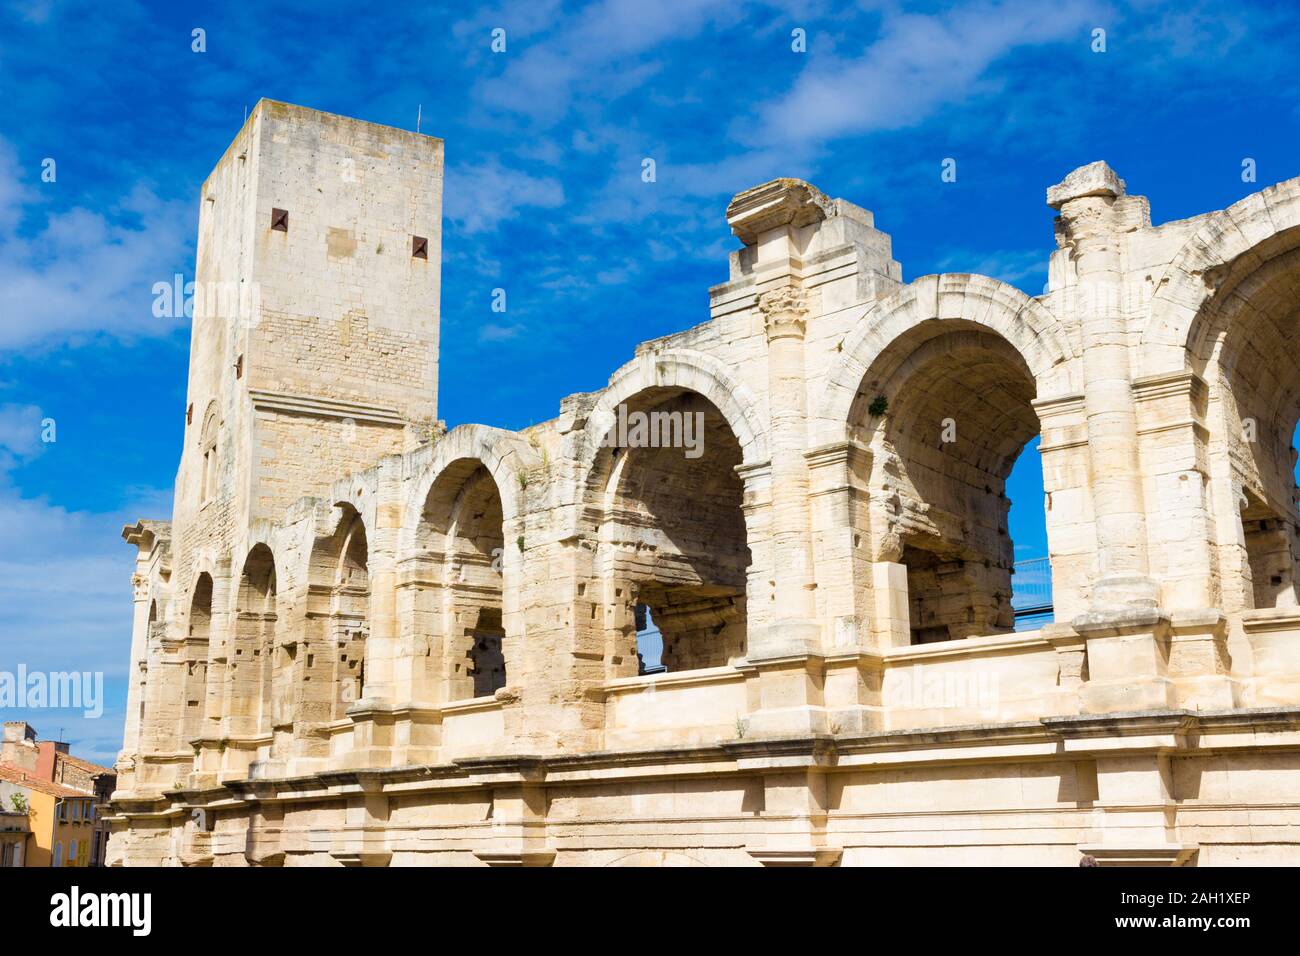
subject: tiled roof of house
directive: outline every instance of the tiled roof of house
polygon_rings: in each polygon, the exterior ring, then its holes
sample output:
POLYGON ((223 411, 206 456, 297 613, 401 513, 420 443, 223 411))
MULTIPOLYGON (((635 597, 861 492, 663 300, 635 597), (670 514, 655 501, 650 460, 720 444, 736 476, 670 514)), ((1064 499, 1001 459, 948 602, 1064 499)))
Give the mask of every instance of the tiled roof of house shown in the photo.
POLYGON ((0 763, 0 779, 30 789, 60 798, 87 798, 93 796, 86 792, 32 777, 27 770, 0 763))

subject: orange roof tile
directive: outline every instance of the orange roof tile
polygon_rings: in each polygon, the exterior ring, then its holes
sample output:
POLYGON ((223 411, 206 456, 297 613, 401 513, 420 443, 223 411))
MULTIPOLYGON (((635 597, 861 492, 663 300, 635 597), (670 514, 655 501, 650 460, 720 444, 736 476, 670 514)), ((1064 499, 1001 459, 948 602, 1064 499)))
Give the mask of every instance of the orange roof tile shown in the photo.
POLYGON ((31 777, 28 772, 22 769, 8 765, 0 764, 0 779, 20 786, 50 795, 63 798, 92 798, 92 794, 36 778, 31 777))

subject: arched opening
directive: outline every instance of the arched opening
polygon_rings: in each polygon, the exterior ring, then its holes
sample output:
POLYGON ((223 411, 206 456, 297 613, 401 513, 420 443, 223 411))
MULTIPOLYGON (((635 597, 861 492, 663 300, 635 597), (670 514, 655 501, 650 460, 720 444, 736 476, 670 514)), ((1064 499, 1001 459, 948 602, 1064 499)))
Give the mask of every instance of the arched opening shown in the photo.
POLYGON ((215 402, 211 402, 206 412, 200 434, 199 448, 200 458, 199 487, 199 501, 201 506, 215 496, 218 480, 218 457, 217 453, 219 430, 219 419, 215 402))
POLYGON ((1040 438, 1036 436, 1026 444, 1015 461, 1004 485, 1009 503, 1007 526, 1013 549, 1012 604, 1016 631, 1033 630, 1055 620, 1052 572, 1046 536, 1047 520, 1043 462, 1039 450, 1040 438))
POLYGON ((338 505, 340 515, 333 534, 315 541, 309 575, 306 639, 283 663, 301 674, 294 687, 296 698, 289 710, 296 738, 316 740, 306 746, 309 752, 323 744, 313 736, 320 725, 345 717, 348 707, 362 696, 365 684, 366 646, 370 625, 369 554, 365 524, 360 514, 349 504, 338 505))
MULTIPOLYGON (((1036 395, 1035 379, 1020 353, 999 334, 969 321, 924 322, 901 336, 882 352, 866 374, 853 414, 853 422, 866 433, 872 446, 872 522, 879 556, 902 567, 894 579, 905 591, 910 643, 921 644, 1009 632, 1016 626, 1013 580, 1017 553, 1009 529, 1008 479, 1027 444, 1039 434, 1040 423, 1032 403, 1036 395)), ((1027 493, 1041 492, 1041 465, 1030 464, 1027 493)), ((1046 559, 1046 534, 1037 537, 1046 559)), ((1038 571, 1050 581, 1050 565, 1038 571)))
POLYGON ((446 699, 454 700, 490 696, 506 685, 509 656, 504 617, 504 575, 506 559, 502 497, 492 474, 478 459, 461 459, 448 466, 433 484, 425 503, 421 535, 440 567, 443 586, 434 598, 431 619, 433 642, 442 654, 446 699))
POLYGON ((636 648, 639 676, 665 672, 666 668, 663 662, 663 636, 655 623, 649 606, 639 602, 634 609, 636 636, 636 648))
POLYGON ((226 677, 228 690, 226 712, 229 732, 239 734, 251 734, 269 731, 272 724, 272 696, 276 619, 276 570, 273 554, 265 544, 258 544, 248 554, 241 574, 236 606, 232 647, 228 657, 226 677))
POLYGON ((206 570, 197 576, 192 593, 185 643, 185 669, 182 708, 182 745, 200 736, 203 730, 205 712, 207 676, 212 620, 213 594, 213 579, 206 570))
POLYGON ((354 514, 345 528, 335 580, 333 618, 336 653, 334 683, 336 691, 334 720, 344 716, 348 705, 362 697, 365 680, 365 663, 366 641, 369 635, 370 594, 368 569, 369 559, 365 526, 359 514, 354 514))
POLYGON ((629 676, 649 670, 645 659, 657 657, 663 671, 680 671, 726 665, 746 654, 746 583, 751 558, 742 504, 743 484, 735 469, 742 463, 741 446, 720 410, 699 394, 677 388, 650 388, 616 408, 616 424, 605 437, 592 476, 593 494, 603 501, 597 571, 603 585, 607 618, 607 659, 611 676, 629 676), (657 645, 638 647, 638 636, 657 645))
POLYGON ((1194 368, 1207 382, 1206 418, 1210 426, 1209 453, 1221 496, 1232 500, 1219 514, 1230 526, 1219 525, 1220 574, 1225 610, 1292 608, 1300 604, 1297 590, 1300 526, 1298 522, 1295 437, 1300 414, 1300 349, 1295 344, 1300 325, 1300 249, 1292 248, 1300 237, 1292 231, 1269 239, 1223 270, 1214 296, 1203 306, 1189 335, 1194 368))

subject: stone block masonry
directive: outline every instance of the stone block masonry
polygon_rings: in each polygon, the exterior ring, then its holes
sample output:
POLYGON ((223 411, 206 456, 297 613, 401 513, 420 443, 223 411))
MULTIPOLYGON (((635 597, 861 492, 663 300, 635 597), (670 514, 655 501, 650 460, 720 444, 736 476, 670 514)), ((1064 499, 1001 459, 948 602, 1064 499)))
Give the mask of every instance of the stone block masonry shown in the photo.
POLYGON ((740 191, 725 212, 739 245, 698 326, 642 344, 599 392, 564 397, 557 418, 522 431, 436 422, 442 141, 263 100, 202 188, 197 279, 258 286, 254 316, 195 315, 186 438, 171 521, 142 520, 123 533, 137 549, 128 721, 113 803, 112 861, 120 865, 842 865, 917 864, 1186 865, 1300 862, 1291 834, 1300 821, 1300 618, 1293 434, 1300 412, 1300 179, 1267 188, 1226 209, 1162 225, 1104 162, 1079 168, 1046 191, 1056 217, 1047 291, 1035 298, 979 274, 904 277, 871 213, 793 178, 740 191), (1022 448, 1039 438, 1055 622, 1015 632, 1006 479, 1022 448), (691 421, 692 444, 624 439, 630 421, 691 421))

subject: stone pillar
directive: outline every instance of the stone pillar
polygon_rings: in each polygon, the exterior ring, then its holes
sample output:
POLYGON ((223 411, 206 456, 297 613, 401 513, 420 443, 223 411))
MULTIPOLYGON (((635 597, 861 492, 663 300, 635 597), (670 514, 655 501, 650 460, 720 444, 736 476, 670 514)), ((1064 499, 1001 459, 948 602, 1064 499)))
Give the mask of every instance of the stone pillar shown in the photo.
POLYGON ((770 569, 771 599, 766 608, 751 600, 747 660, 743 667, 750 675, 753 708, 749 726, 753 735, 817 733, 825 727, 822 633, 818 618, 813 562, 808 449, 805 338, 812 304, 801 286, 804 254, 815 232, 835 208, 831 200, 807 183, 781 178, 738 194, 727 207, 727 222, 747 248, 737 260, 751 263, 743 280, 758 293, 755 313, 762 318, 767 347, 767 361, 770 464, 764 469, 752 463, 740 472, 746 483, 746 508, 756 507, 766 493, 766 521, 747 509, 751 553, 770 569), (766 539, 756 543, 752 533, 761 527, 766 539))
POLYGON ((480 861, 491 867, 550 867, 556 852, 547 846, 547 818, 546 771, 541 762, 533 758, 488 757, 458 761, 459 765, 470 773, 472 779, 491 788, 491 828, 479 838, 472 852, 480 861))
POLYGON ((399 471, 390 459, 380 464, 377 493, 381 498, 375 510, 375 527, 368 530, 369 633, 366 640, 364 686, 360 689, 361 697, 368 701, 387 704, 395 703, 397 662, 400 644, 397 591, 399 579, 397 571, 397 550, 402 521, 402 496, 404 491, 399 471))
POLYGON ((1149 512, 1152 571, 1159 576, 1162 587, 1162 607, 1169 611, 1211 608, 1218 604, 1217 562, 1213 544, 1216 535, 1210 503, 1210 468, 1207 451, 1208 430, 1205 423, 1206 389, 1204 382, 1190 371, 1146 377, 1135 382, 1133 388, 1137 408, 1140 451, 1149 512))
POLYGON ((1092 587, 1092 610, 1104 613, 1127 607, 1156 607, 1160 601, 1157 583, 1149 576, 1146 536, 1146 520, 1138 455, 1136 410, 1131 388, 1127 322, 1122 305, 1122 266, 1120 248, 1123 233, 1149 222, 1149 212, 1142 197, 1125 197, 1125 183, 1102 161, 1077 169, 1046 193, 1048 204, 1059 211, 1056 240, 1074 266, 1070 289, 1081 324, 1083 347, 1084 399, 1099 578, 1092 587))
POLYGON ((449 679, 445 650, 443 563, 440 559, 422 553, 406 557, 399 565, 395 587, 398 633, 398 649, 393 672, 394 703, 398 714, 398 722, 394 729, 394 761, 400 764, 434 763, 441 740, 441 705, 449 700, 446 690, 449 679))
POLYGON ((806 387, 803 352, 808 310, 805 293, 788 284, 762 294, 758 306, 764 316, 768 345, 768 365, 771 465, 771 532, 774 590, 771 624, 758 649, 751 647, 750 657, 804 653, 820 648, 820 629, 817 624, 812 565, 808 467, 804 457, 806 441, 806 387))
POLYGON ((759 783, 757 804, 759 812, 746 849, 751 858, 764 867, 833 866, 839 862, 843 850, 831 842, 827 830, 830 801, 827 771, 836 762, 833 747, 824 741, 814 743, 781 741, 738 741, 725 746, 735 759, 739 770, 753 772, 759 783))
POLYGON ((145 666, 148 641, 150 597, 148 577, 138 571, 132 576, 133 604, 132 632, 123 746, 118 759, 118 789, 127 793, 134 787, 134 767, 141 751, 140 706, 144 689, 141 677, 141 669, 145 666))
POLYGON ((910 646, 912 640, 907 572, 907 566, 897 561, 877 560, 871 564, 871 579, 876 643, 878 648, 901 647, 910 646))
POLYGON ((811 514, 814 565, 817 570, 816 594, 819 614, 833 626, 827 641, 837 651, 870 645, 871 608, 862 606, 861 596, 869 591, 872 570, 868 537, 865 530, 868 523, 866 486, 871 464, 871 450, 857 441, 846 441, 815 448, 805 453, 810 481, 809 499, 811 514))
POLYGON ((1101 866, 1178 866, 1186 864, 1196 853, 1197 845, 1179 841, 1177 784, 1174 771, 1175 760, 1198 732, 1195 719, 1179 712, 1152 716, 1109 715, 1104 717, 1064 716, 1043 718, 1044 727, 1060 736, 1060 752, 1078 758, 1079 793, 1091 797, 1091 814, 1078 850, 1101 866))
POLYGON ((770 425, 769 532, 772 590, 769 624, 762 628, 751 628, 746 666, 756 686, 758 706, 750 719, 750 730, 758 735, 818 732, 824 729, 824 675, 812 563, 808 466, 804 456, 806 448, 806 384, 804 376, 803 348, 808 308, 802 291, 788 284, 763 294, 758 300, 767 333, 770 425))
POLYGON ((1066 622, 1087 611, 1095 544, 1089 486, 1086 419, 1081 395, 1068 395, 1035 400, 1034 406, 1041 423, 1040 453, 1044 486, 1044 506, 1051 571, 1052 599, 1055 621, 1066 622))
POLYGON ((390 807, 381 776, 375 771, 358 770, 354 773, 326 774, 326 779, 344 790, 347 802, 344 814, 345 827, 331 835, 330 855, 345 866, 360 867, 386 867, 392 856, 387 837, 390 807))
POLYGON ((503 618, 508 640, 519 642, 507 656, 507 686, 496 693, 496 699, 505 705, 503 747, 518 753, 544 753, 556 750, 575 751, 595 746, 604 724, 603 699, 599 691, 605 680, 603 616, 627 600, 627 594, 603 595, 596 588, 590 543, 580 535, 560 533, 547 541, 545 529, 533 527, 523 553, 507 532, 503 618), (519 596, 510 594, 515 574, 523 584, 519 596), (593 603, 608 597, 608 604, 599 608, 593 603))

